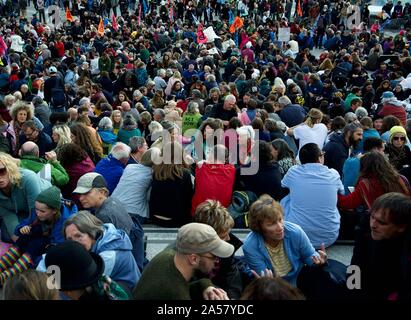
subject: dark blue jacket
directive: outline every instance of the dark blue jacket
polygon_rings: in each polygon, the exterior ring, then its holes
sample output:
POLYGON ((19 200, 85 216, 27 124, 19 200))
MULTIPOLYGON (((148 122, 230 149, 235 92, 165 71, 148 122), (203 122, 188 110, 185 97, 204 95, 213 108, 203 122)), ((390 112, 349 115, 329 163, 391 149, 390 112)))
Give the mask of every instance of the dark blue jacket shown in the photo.
POLYGON ((323 151, 325 151, 324 160, 324 164, 330 168, 337 170, 342 177, 344 161, 348 158, 349 152, 349 147, 346 143, 343 134, 337 134, 332 134, 328 143, 324 146, 323 151))
POLYGON ((303 122, 306 115, 306 112, 304 108, 297 104, 290 104, 286 106, 280 111, 278 113, 281 119, 288 127, 292 127, 297 125, 303 122))
POLYGON ((110 194, 113 192, 119 181, 124 171, 125 165, 115 158, 110 154, 105 158, 99 161, 96 166, 94 171, 102 175, 106 181, 108 189, 110 194))
MULTIPOLYGON (((52 228, 49 238, 52 245, 61 243, 65 241, 63 234, 63 227, 66 220, 72 215, 78 212, 78 208, 74 203, 70 201, 66 204, 67 200, 62 200, 60 211, 60 217, 55 223, 52 228)), ((37 218, 36 212, 34 208, 29 216, 29 217, 21 221, 19 225, 16 228, 14 232, 18 237, 22 236, 19 230, 23 227, 31 225, 37 218)))
MULTIPOLYGON (((38 135, 38 140, 36 141, 35 142, 39 148, 39 155, 40 157, 44 157, 45 153, 54 149, 54 146, 51 138, 49 135, 42 131, 40 131, 38 135)), ((28 141, 28 140, 24 134, 21 134, 19 138, 20 146, 18 147, 21 147, 24 143, 28 141)))

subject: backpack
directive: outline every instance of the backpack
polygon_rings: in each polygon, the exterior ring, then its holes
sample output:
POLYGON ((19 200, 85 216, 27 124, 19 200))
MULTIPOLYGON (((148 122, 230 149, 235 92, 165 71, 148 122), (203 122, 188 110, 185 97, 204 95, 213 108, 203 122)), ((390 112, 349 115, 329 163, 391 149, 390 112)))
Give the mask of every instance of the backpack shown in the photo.
POLYGON ((55 86, 52 88, 51 93, 51 99, 50 103, 53 109, 61 108, 65 107, 67 102, 66 96, 63 88, 57 87, 59 84, 59 82, 57 82, 55 86))
POLYGON ((248 191, 234 191, 232 197, 232 201, 230 205, 227 209, 234 220, 235 223, 234 228, 248 228, 249 226, 248 219, 248 215, 251 204, 255 202, 258 198, 254 192, 248 191))

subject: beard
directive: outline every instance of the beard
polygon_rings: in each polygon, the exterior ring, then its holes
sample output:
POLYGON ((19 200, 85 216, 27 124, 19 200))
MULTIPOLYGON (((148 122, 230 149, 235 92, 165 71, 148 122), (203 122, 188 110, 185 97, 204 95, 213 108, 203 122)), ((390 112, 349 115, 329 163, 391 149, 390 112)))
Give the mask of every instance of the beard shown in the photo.
POLYGON ((357 149, 359 144, 361 140, 355 140, 353 136, 351 135, 349 138, 350 146, 351 146, 355 149, 357 149))

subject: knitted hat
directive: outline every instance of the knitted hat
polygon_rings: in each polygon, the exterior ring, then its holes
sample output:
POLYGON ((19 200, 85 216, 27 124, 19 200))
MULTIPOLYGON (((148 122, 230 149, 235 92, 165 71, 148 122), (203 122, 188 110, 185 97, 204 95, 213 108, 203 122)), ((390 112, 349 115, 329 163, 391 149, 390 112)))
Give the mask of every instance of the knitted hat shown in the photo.
POLYGON ((400 134, 405 136, 406 138, 407 136, 407 134, 405 129, 401 126, 393 126, 390 130, 390 141, 392 144, 392 139, 395 134, 400 134))
POLYGON ((382 95, 382 99, 390 99, 394 97, 394 94, 392 92, 388 91, 384 92, 382 95))
POLYGON ((61 202, 60 189, 54 186, 51 187, 43 191, 37 196, 36 201, 46 204, 49 208, 54 209, 60 209, 61 202))

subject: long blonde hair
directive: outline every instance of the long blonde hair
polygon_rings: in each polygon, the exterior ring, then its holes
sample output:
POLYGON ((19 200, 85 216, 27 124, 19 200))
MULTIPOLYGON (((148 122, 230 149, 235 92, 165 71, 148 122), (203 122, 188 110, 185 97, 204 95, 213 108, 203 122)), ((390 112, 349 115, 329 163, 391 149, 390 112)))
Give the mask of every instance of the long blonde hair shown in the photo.
POLYGON ((312 108, 309 112, 306 119, 305 124, 309 126, 311 128, 317 123, 321 122, 323 117, 323 113, 318 109, 314 108, 312 108))
POLYGON ((58 124, 60 125, 55 125, 52 130, 53 132, 59 135, 59 140, 56 147, 57 149, 61 147, 66 144, 71 143, 71 133, 70 129, 67 125, 63 124, 58 124))
POLYGON ((8 154, 4 153, 5 152, 0 152, 0 161, 5 167, 7 171, 9 178, 11 184, 20 187, 21 185, 21 178, 22 178, 21 174, 19 170, 20 160, 14 158, 8 154))

